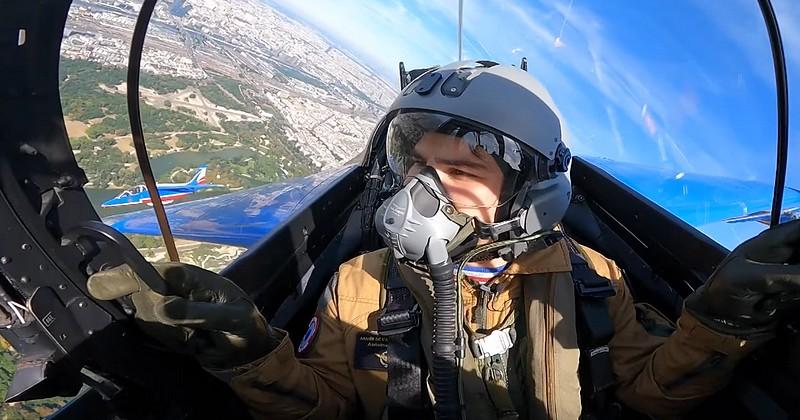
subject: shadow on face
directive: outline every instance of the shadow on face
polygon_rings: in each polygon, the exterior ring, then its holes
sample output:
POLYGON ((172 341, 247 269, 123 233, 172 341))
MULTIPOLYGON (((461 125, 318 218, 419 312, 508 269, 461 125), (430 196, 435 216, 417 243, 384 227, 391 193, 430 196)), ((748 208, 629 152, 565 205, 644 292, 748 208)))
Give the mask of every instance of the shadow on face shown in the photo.
POLYGON ((503 171, 491 155, 479 147, 473 148, 461 138, 439 133, 430 132, 423 135, 413 150, 413 165, 406 176, 410 177, 420 172, 423 167, 428 166, 436 171, 449 198, 458 210, 485 223, 494 223, 504 179, 503 171))

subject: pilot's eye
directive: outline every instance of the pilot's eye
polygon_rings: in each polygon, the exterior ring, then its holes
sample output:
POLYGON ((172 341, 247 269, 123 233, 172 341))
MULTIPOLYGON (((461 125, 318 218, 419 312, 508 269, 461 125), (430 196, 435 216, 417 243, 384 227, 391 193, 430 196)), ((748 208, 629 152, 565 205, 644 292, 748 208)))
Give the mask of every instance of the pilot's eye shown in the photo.
POLYGON ((448 172, 449 175, 456 177, 475 177, 473 174, 466 172, 456 168, 451 168, 448 172))

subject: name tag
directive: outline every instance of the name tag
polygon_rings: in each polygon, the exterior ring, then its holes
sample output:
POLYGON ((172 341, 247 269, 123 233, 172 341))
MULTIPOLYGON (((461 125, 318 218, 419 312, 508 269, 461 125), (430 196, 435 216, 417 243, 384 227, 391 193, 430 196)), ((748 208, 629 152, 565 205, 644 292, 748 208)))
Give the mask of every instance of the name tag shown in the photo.
POLYGON ((388 338, 374 334, 364 332, 357 335, 354 354, 354 368, 364 370, 387 370, 388 366, 388 338))

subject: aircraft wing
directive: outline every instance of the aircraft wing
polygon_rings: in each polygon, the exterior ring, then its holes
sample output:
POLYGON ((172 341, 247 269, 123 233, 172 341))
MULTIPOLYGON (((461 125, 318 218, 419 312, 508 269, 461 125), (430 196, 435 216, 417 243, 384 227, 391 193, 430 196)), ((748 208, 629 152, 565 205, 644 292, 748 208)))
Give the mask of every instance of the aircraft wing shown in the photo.
MULTIPOLYGON (((621 162, 600 158, 583 158, 590 162, 723 245, 731 249, 743 241, 757 234, 768 226, 773 194, 773 187, 772 183, 686 173, 655 168, 650 166, 621 162)), ((800 218, 800 191, 793 188, 785 188, 781 221, 787 221, 793 218, 800 218)))
MULTIPOLYGON (((311 202, 337 180, 351 169, 353 164, 336 170, 326 171, 306 177, 294 179, 281 183, 270 184, 213 197, 176 204, 167 207, 166 211, 173 235, 177 238, 244 247, 250 247, 281 223, 311 202)), ((153 209, 147 209, 104 218, 105 223, 124 233, 150 235, 161 235, 153 209)))
MULTIPOLYGON (((768 220, 772 197, 772 185, 768 183, 677 172, 649 166, 590 157, 585 159, 730 249, 764 229, 764 221, 768 220)), ((171 205, 166 210, 174 236, 178 238, 245 247, 253 245, 273 229, 324 191, 353 165, 281 183, 267 185, 213 197, 171 205)), ((160 235, 153 209, 147 209, 106 218, 105 222, 123 233, 160 235)), ((800 191, 786 187, 782 220, 797 216, 799 212, 791 212, 800 209, 800 191)))

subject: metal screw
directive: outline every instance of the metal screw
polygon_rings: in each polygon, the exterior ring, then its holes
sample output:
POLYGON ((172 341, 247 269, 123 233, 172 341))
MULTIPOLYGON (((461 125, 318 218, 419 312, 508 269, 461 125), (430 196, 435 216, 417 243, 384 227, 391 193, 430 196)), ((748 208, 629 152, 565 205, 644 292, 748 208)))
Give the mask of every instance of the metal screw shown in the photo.
POLYGON ((21 249, 26 251, 31 249, 31 245, 27 243, 23 243, 21 246, 21 249))
POLYGON ((29 278, 26 276, 22 276, 20 279, 21 282, 23 283, 27 283, 29 282, 29 278))
POLYGON ((454 209, 452 206, 448 205, 445 205, 443 209, 446 214, 451 215, 454 213, 454 209))
POLYGON ((1 258, 0 256, 0 264, 7 264, 11 262, 11 260, 10 258, 6 256, 2 256, 1 258))

